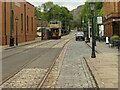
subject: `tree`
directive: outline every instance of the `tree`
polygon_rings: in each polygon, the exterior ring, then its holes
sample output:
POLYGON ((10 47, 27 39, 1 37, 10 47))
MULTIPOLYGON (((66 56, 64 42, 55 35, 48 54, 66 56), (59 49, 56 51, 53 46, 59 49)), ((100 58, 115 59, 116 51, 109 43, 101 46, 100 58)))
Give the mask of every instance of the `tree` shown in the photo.
POLYGON ((54 5, 49 11, 47 14, 48 14, 48 21, 53 20, 60 20, 62 23, 63 28, 66 29, 69 24, 70 26, 70 22, 73 18, 73 17, 69 10, 65 7, 61 7, 58 5, 54 5))
POLYGON ((40 17, 41 13, 39 8, 37 7, 35 7, 35 15, 38 19, 40 17))
MULTIPOLYGON (((79 26, 82 26, 82 21, 84 18, 85 25, 87 23, 87 19, 88 17, 90 19, 93 15, 94 14, 90 12, 90 7, 88 2, 86 2, 83 9, 82 10, 80 14, 81 25, 79 26), (87 18, 86 17, 87 15, 87 18)), ((96 16, 101 15, 103 14, 102 5, 103 7, 103 2, 97 2, 95 3, 96 9, 96 16)))
POLYGON ((43 4, 42 3, 41 10, 43 9, 43 12, 47 13, 54 5, 54 3, 49 1, 50 2, 47 2, 43 4))
POLYGON ((43 6, 36 7, 35 14, 36 16, 41 18, 41 20, 46 21, 50 22, 48 21, 53 20, 60 20, 62 23, 63 28, 66 29, 68 25, 70 25, 71 20, 73 20, 73 17, 69 10, 65 7, 62 7, 56 4, 56 5, 52 2, 47 2, 43 4, 41 5, 43 6))
POLYGON ((49 21, 55 19, 60 20, 60 13, 61 9, 60 6, 56 5, 55 5, 48 11, 47 15, 48 13, 48 19, 49 21))

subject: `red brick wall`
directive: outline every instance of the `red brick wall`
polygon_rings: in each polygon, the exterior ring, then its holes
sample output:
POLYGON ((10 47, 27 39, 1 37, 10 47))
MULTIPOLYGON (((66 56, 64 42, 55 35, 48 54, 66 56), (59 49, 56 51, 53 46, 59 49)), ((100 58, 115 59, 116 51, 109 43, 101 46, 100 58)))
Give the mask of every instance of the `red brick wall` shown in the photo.
MULTIPOLYGON (((35 31, 37 30, 35 30, 36 24, 34 18, 34 6, 27 2, 24 2, 25 1, 23 0, 23 2, 18 2, 17 1, 12 3, 12 7, 14 15, 14 20, 13 18, 14 25, 13 29, 14 27, 14 29, 12 33, 12 35, 14 38, 14 44, 16 41, 16 17, 18 18, 17 27, 18 38, 18 42, 25 42, 25 35, 26 37, 26 41, 33 40, 35 39, 35 35, 36 35, 35 31), (25 16, 24 18, 25 14, 24 5, 26 5, 26 18, 28 15, 29 19, 29 29, 28 33, 27 31, 24 30, 28 30, 25 28, 25 24, 27 23, 27 19, 25 23, 25 16), (22 18, 23 16, 23 20, 22 18), (26 34, 24 33, 26 32, 26 34)), ((6 16, 7 14, 6 19, 6 30, 7 40, 7 44, 11 43, 10 42, 10 2, 7 2, 6 5, 6 16)), ((3 13, 2 17, 3 15, 2 20, 3 18, 2 23, 2 27, 3 25, 2 32, 2 44, 5 45, 5 40, 6 42, 5 37, 5 27, 4 29, 5 25, 4 23, 5 19, 4 14, 5 13, 4 8, 4 3, 2 3, 2 15, 3 13)))
MULTIPOLYGON (((13 2, 13 6, 14 16, 14 28, 13 35, 15 39, 16 37, 16 30, 17 28, 18 38, 18 42, 20 42, 24 41, 24 31, 23 33, 24 27, 23 25, 23 29, 22 31, 21 29, 22 25, 21 24, 21 13, 24 17, 24 3, 22 2, 17 3, 19 2, 13 2), (18 18, 17 24, 16 22, 16 18, 18 18), (16 26, 17 26, 17 27, 16 28, 16 26)), ((16 38, 14 41, 16 42, 16 38)), ((24 21, 24 20, 23 19, 23 21, 24 21)))
POLYGON ((4 44, 6 43, 9 44, 9 37, 10 37, 10 3, 9 2, 6 2, 6 25, 5 25, 5 10, 4 11, 5 3, 4 2, 2 2, 2 44, 4 44), (5 40, 5 30, 6 30, 6 40, 5 40), (7 26, 5 27, 5 26, 7 26), (6 41, 7 40, 7 42, 6 41), (5 29, 6 28, 6 29, 5 29))
POLYGON ((113 31, 112 30, 112 23, 109 23, 105 25, 104 28, 105 28, 104 32, 105 36, 109 37, 112 36, 113 31))
POLYGON ((2 43, 2 20, 3 22, 2 15, 2 2, 0 0, 0 46, 2 43))
POLYGON ((104 13, 103 11, 104 14, 102 15, 106 16, 112 13, 118 12, 118 3, 116 2, 104 2, 103 5, 103 9, 104 13))
POLYGON ((42 27, 40 26, 47 27, 48 26, 48 22, 42 21, 38 23, 38 27, 42 27))
POLYGON ((119 15, 118 14, 120 6, 120 3, 116 2, 104 2, 103 7, 103 13, 104 11, 103 15, 104 19, 103 24, 104 22, 105 31, 104 29, 105 36, 108 36, 109 37, 113 35, 113 24, 112 26, 113 20, 114 18, 118 18, 119 15))
POLYGON ((119 18, 120 16, 120 2, 119 0, 118 6, 119 18))
MULTIPOLYGON (((33 22, 36 22, 34 20, 35 17, 34 17, 34 6, 27 2, 26 2, 26 17, 28 16, 28 30, 27 30, 27 40, 34 40, 35 39, 35 30, 34 31, 35 23, 32 24, 31 21, 33 20, 33 22)), ((27 18, 26 19, 27 19, 27 18)), ((26 21, 27 21, 27 20, 26 21)))

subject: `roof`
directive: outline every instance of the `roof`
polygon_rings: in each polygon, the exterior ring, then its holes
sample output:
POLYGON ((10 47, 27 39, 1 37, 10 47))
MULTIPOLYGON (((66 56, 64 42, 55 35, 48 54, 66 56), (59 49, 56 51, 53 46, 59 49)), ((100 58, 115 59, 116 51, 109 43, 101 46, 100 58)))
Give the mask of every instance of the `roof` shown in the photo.
POLYGON ((25 2, 34 7, 35 6, 27 1, 25 2))

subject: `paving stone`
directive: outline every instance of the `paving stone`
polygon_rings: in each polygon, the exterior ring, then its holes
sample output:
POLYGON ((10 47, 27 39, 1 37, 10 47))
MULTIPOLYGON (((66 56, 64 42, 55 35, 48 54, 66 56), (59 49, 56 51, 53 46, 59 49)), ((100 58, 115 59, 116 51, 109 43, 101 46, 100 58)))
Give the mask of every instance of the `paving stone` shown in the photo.
POLYGON ((62 66, 60 75, 56 83, 55 87, 58 88, 56 87, 71 88, 92 88, 93 86, 92 82, 93 83, 94 83, 95 86, 95 82, 91 81, 92 76, 91 75, 85 62, 83 58, 84 55, 90 55, 88 51, 90 51, 88 46, 83 42, 77 42, 73 40, 73 41, 70 42, 67 49, 64 60, 62 66))

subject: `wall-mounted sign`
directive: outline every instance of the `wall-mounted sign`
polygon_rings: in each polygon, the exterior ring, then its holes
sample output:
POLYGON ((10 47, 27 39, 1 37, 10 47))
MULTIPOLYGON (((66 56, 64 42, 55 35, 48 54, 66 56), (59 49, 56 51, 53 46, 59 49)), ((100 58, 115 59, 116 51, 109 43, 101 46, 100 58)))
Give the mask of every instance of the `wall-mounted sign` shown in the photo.
POLYGON ((102 16, 98 16, 97 19, 97 24, 102 24, 102 16))
POLYGON ((15 2, 15 5, 19 7, 21 7, 21 3, 19 2, 15 2))
POLYGON ((112 21, 114 22, 115 21, 120 21, 120 19, 113 19, 112 21))

